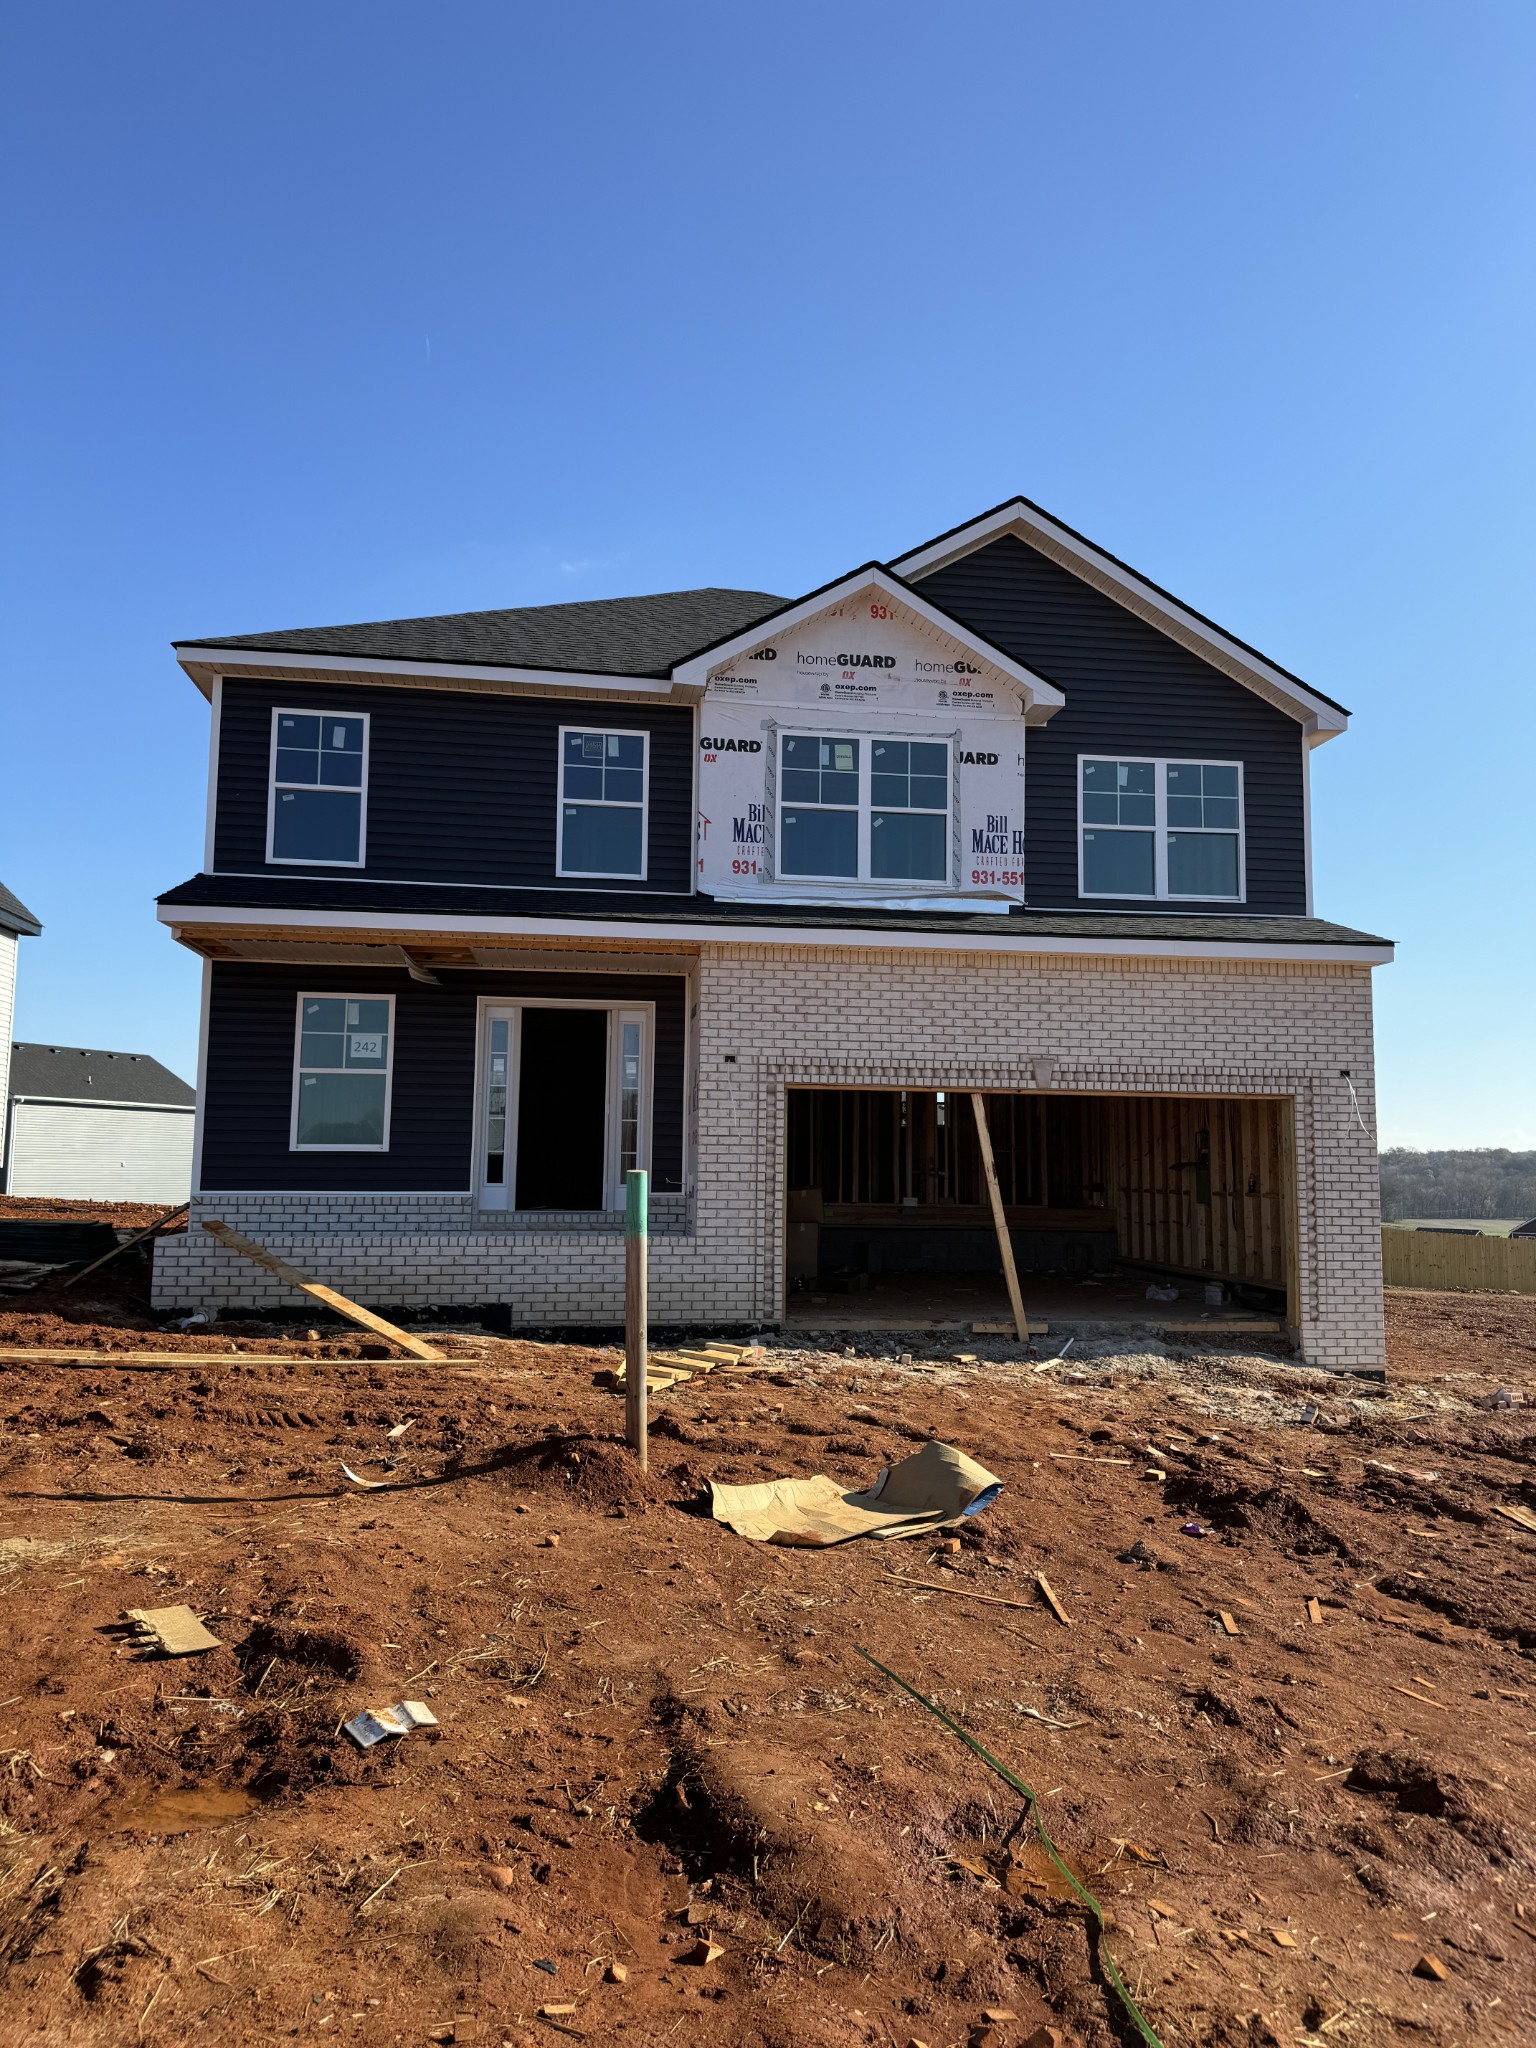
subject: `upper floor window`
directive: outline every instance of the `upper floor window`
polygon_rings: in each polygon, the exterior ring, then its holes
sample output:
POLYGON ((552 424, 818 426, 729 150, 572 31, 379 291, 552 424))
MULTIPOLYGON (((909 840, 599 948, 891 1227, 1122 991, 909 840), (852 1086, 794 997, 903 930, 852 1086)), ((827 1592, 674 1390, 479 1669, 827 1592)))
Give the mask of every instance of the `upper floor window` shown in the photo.
POLYGON ((561 728, 560 737, 559 834, 557 873, 562 876, 644 879, 646 873, 648 750, 647 733, 561 728))
POLYGON ((1244 894, 1242 766, 1234 763, 1081 757, 1080 762, 1081 895, 1192 900, 1240 900, 1244 894))
POLYGON ((340 714, 277 709, 273 713, 268 846, 268 862, 364 866, 368 714, 340 714))
POLYGON ((948 742, 784 734, 780 746, 778 874, 805 879, 946 882, 950 872, 950 751, 948 742))
POLYGON ((394 997, 358 997, 300 994, 291 1149, 384 1150, 388 1147, 394 997))

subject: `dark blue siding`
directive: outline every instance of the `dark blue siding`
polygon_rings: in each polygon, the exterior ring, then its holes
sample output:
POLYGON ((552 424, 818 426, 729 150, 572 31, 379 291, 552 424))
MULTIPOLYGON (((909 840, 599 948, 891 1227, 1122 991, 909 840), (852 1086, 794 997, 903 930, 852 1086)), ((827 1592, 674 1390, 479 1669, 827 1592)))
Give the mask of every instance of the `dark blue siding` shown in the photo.
POLYGON ((652 1177, 658 1192, 682 1187, 686 984, 681 977, 443 970, 443 986, 432 988, 387 970, 220 962, 213 964, 204 1117, 202 1188, 206 1190, 463 1192, 472 1184, 477 998, 578 998, 656 1004, 652 1177), (296 998, 303 991, 355 995, 392 994, 396 997, 390 1145, 388 1152, 290 1152, 296 998))
MULTIPOLYGON (((1044 727, 1031 728, 1026 743, 1026 887, 1031 909, 1062 909, 1084 902, 1077 894, 1077 762, 1080 754, 1119 754, 1240 761, 1245 767, 1247 898, 1234 912, 1298 916, 1306 913, 1302 736, 1299 723, 1017 538, 1006 536, 921 580, 923 594, 1062 689, 1067 703, 1044 727)), ((1145 898, 1116 903, 1096 897, 1084 907, 1151 910, 1145 898)))
POLYGON ((278 707, 371 714, 366 869, 275 866, 271 874, 335 874, 416 881, 454 881, 518 887, 686 892, 692 888, 693 800, 693 713, 685 706, 644 707, 453 692, 226 679, 222 687, 214 869, 247 872, 265 869, 272 709, 278 707), (558 878, 555 871, 559 727, 580 724, 651 733, 648 878, 635 883, 558 878))

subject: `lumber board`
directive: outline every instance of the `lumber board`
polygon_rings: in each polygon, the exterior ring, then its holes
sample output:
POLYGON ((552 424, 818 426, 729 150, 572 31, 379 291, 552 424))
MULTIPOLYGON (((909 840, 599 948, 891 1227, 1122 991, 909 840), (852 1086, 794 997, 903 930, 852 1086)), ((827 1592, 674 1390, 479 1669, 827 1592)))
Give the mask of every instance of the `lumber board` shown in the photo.
MULTIPOLYGON (((970 1326, 973 1336, 997 1336, 1016 1337, 1015 1325, 1011 1322, 973 1322, 970 1326)), ((1026 1333, 1029 1337, 1050 1335, 1050 1323, 1029 1321, 1026 1325, 1026 1333)))
POLYGON ((999 1251, 1013 1315, 1017 1342, 1027 1342, 1028 1327, 1006 1215, 997 1174, 983 1093, 972 1091, 971 1100, 980 1153, 999 1251))
POLYGON ((1283 1327, 1277 1319, 1249 1318, 1251 1319, 1166 1321, 1160 1325, 1164 1333, 1185 1336, 1235 1334, 1266 1334, 1279 1337, 1283 1327))
MULTIPOLYGON (((157 1352, 149 1350, 109 1350, 66 1346, 62 1347, 0 1347, 0 1366, 44 1365, 98 1370, 171 1370, 206 1371, 209 1367, 237 1365, 263 1367, 298 1366, 353 1370, 405 1367, 407 1361, 397 1358, 342 1358, 312 1357, 296 1353, 283 1354, 234 1351, 157 1352)), ((458 1367, 485 1362, 474 1355, 440 1360, 445 1365, 458 1367)))
POLYGON ((443 1363, 443 1354, 430 1344, 402 1330, 334 1290, 316 1281, 218 1219, 203 1219, 201 1227, 220 1242, 282 1280, 332 1308, 345 1317, 394 1342, 415 1357, 428 1362, 443 1363))

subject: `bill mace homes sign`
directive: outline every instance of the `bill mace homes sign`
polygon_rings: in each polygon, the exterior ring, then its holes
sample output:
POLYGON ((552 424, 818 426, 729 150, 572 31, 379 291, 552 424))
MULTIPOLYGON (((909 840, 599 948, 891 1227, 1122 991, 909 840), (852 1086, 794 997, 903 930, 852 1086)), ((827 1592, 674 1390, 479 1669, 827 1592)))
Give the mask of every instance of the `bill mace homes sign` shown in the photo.
POLYGON ((863 895, 937 902, 959 895, 1004 906, 1024 896, 1025 696, 1016 682, 978 651, 873 586, 720 663, 707 677, 699 743, 698 887, 718 897, 737 900, 769 895, 833 902, 863 895))

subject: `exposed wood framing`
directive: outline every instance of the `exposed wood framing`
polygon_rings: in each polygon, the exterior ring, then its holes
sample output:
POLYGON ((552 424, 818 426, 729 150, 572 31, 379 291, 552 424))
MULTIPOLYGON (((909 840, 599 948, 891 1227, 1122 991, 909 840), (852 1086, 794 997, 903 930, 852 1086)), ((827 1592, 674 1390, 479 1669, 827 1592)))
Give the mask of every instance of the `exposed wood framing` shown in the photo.
POLYGON ((1266 1099, 1124 1098, 1103 1101, 1106 1194, 1115 1217, 1120 1256, 1230 1281, 1286 1288, 1288 1249, 1294 1240, 1280 1102, 1266 1099))

